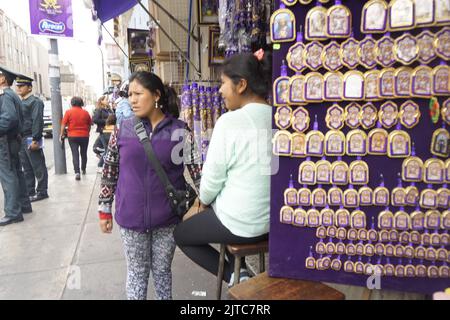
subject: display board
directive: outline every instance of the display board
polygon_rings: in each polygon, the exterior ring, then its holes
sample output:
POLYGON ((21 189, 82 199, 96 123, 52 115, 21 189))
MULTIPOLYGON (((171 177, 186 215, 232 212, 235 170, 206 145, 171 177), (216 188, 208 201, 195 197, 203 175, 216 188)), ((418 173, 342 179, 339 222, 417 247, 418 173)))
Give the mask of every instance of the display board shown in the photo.
MULTIPOLYGON (((363 286, 374 272, 381 277, 381 288, 429 294, 450 287, 449 264, 450 193, 447 185, 450 181, 449 141, 450 109, 449 95, 450 21, 450 3, 446 1, 412 1, 408 0, 386 1, 331 1, 284 0, 285 9, 273 13, 271 25, 274 44, 273 75, 274 92, 273 127, 277 131, 274 137, 274 154, 273 165, 279 169, 271 178, 271 210, 269 275, 273 276, 363 286)), ((280 0, 275 0, 275 9, 280 8, 280 0)))

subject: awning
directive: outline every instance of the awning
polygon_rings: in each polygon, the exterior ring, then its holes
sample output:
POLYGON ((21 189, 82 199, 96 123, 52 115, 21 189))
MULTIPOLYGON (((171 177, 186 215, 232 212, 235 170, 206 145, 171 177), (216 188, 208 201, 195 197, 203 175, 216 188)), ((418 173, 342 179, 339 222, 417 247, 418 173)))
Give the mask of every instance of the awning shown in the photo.
POLYGON ((103 23, 118 16, 132 8, 137 4, 137 0, 93 0, 95 8, 98 17, 101 21, 103 23))

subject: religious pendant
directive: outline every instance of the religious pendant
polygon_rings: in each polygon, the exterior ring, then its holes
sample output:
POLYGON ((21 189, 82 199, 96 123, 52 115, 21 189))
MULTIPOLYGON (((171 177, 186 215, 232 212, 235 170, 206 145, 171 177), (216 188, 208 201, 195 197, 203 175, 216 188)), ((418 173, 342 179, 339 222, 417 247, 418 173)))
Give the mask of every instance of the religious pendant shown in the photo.
POLYGON ((341 50, 342 64, 348 68, 350 69, 354 69, 358 66, 359 62, 359 53, 358 55, 359 47, 359 41, 358 41, 352 37, 344 41, 341 45, 341 50))
POLYGON ((294 212, 293 223, 294 226, 303 227, 305 227, 307 224, 307 215, 306 211, 300 208, 296 208, 294 212))
POLYGON ((448 159, 447 161, 446 159, 445 166, 445 172, 446 182, 450 183, 450 159, 448 159))
POLYGON ((394 54, 394 40, 390 37, 390 33, 388 33, 383 37, 377 41, 377 45, 375 49, 376 51, 376 61, 382 66, 386 68, 390 67, 396 62, 394 54))
POLYGON ((346 139, 344 134, 342 131, 336 130, 331 130, 326 133, 325 138, 325 155, 330 156, 343 156, 345 153, 345 143, 346 139))
MULTIPOLYGON (((447 158, 450 156, 450 134, 445 128, 441 128, 434 131, 432 138, 431 146, 430 150, 432 154, 442 157, 447 158)), ((444 166, 445 168, 445 163, 444 166)))
POLYGON ((326 205, 326 201, 327 195, 326 191, 322 188, 319 187, 319 188, 314 189, 312 192, 312 205, 316 207, 325 207, 326 205))
POLYGON ((318 227, 320 224, 320 213, 318 210, 314 209, 309 209, 307 212, 307 226, 310 227, 318 227))
POLYGON ((375 255, 375 249, 373 244, 369 243, 365 245, 364 251, 364 255, 371 257, 375 255))
MULTIPOLYGON (((425 246, 430 246, 431 244, 431 236, 427 229, 421 236, 421 243, 425 246)), ((426 257, 426 249, 424 249, 425 255, 425 259, 426 257)))
POLYGON ((308 207, 311 206, 311 190, 308 188, 304 187, 298 190, 298 197, 299 205, 302 206, 308 207))
POLYGON ((337 71, 343 67, 341 60, 342 59, 341 54, 341 50, 340 45, 335 41, 333 41, 324 47, 321 58, 323 67, 329 71, 337 71))
POLYGON ((446 209, 450 207, 450 190, 446 187, 448 186, 444 185, 445 186, 437 190, 438 206, 438 207, 446 209))
POLYGON ((365 132, 359 129, 355 129, 348 132, 346 138, 346 151, 347 155, 352 156, 365 156, 367 153, 367 136, 365 132))
POLYGON ((416 244, 420 242, 420 234, 416 231, 419 230, 423 230, 425 226, 425 214, 417 208, 411 215, 411 229, 414 230, 410 235, 411 239, 411 243, 412 242, 416 244))
POLYGON ((388 133, 385 129, 379 128, 377 128, 370 131, 368 137, 368 154, 375 155, 386 155, 387 153, 388 139, 388 133))
POLYGON ((321 59, 323 48, 324 46, 320 43, 316 41, 307 44, 304 51, 304 57, 305 65, 310 69, 313 71, 317 71, 322 65, 322 61, 321 59))
POLYGON ((273 150, 273 154, 279 156, 290 156, 291 154, 291 135, 289 131, 281 130, 280 130, 275 133, 274 138, 273 150))
POLYGON ((352 256, 356 255, 356 248, 354 244, 353 243, 349 243, 348 245, 347 243, 346 249, 346 253, 348 256, 352 256))
POLYGON ((411 245, 407 245, 406 247, 405 245, 404 252, 404 256, 409 259, 413 259, 415 254, 414 249, 415 248, 411 245))
POLYGON ((327 236, 331 237, 332 238, 336 237, 337 232, 337 228, 334 226, 329 226, 327 229, 327 236))
POLYGON ((435 15, 436 13, 435 20, 437 25, 448 25, 449 22, 450 24, 450 4, 445 0, 436 0, 435 3, 436 8, 435 15))
MULTIPOLYGON (((316 183, 319 184, 330 184, 331 180, 331 164, 329 161, 325 160, 321 160, 316 163, 316 183)), ((313 204, 314 206, 314 201, 313 204)))
POLYGON ((360 58, 360 64, 366 68, 371 69, 375 67, 377 63, 376 60, 376 54, 375 50, 376 46, 376 40, 374 40, 371 34, 369 34, 361 41, 360 42, 359 51, 358 49, 358 54, 360 58))
POLYGON ((353 129, 359 128, 360 124, 360 120, 359 118, 361 110, 361 106, 358 103, 355 102, 351 103, 345 107, 345 122, 347 126, 353 129))
POLYGON ((338 0, 333 6, 328 9, 327 14, 328 19, 327 24, 327 36, 330 38, 346 38, 351 35, 352 25, 352 17, 351 12, 348 7, 342 5, 340 0, 338 0))
POLYGON ((294 15, 291 10, 284 8, 275 11, 272 15, 270 21, 270 34, 272 42, 290 42, 294 40, 296 35, 296 20, 294 15))
POLYGON ((404 65, 408 65, 414 62, 418 57, 419 49, 417 41, 411 34, 407 33, 400 37, 395 40, 394 48, 394 52, 396 60, 404 65))
POLYGON ((307 102, 321 102, 323 99, 323 95, 324 81, 323 77, 320 73, 316 72, 311 72, 306 75, 305 79, 304 100, 307 102))
POLYGON ((291 123, 292 109, 288 106, 280 106, 282 107, 277 107, 275 115, 274 114, 275 122, 276 126, 281 129, 284 130, 288 129, 291 125, 291 123))
POLYGON ((388 141, 389 146, 388 149, 388 157, 393 158, 401 158, 408 157, 411 153, 411 139, 409 135, 406 131, 400 130, 394 130, 389 134, 388 141))
POLYGON ((308 129, 309 129, 310 121, 309 113, 306 109, 302 107, 299 107, 295 109, 296 110, 292 113, 291 122, 292 128, 297 132, 301 133, 308 129))
POLYGON ((314 130, 309 132, 308 132, 306 136, 306 151, 308 156, 312 156, 321 157, 324 155, 324 143, 325 137, 322 132, 318 131, 319 130, 314 130))
POLYGON ((280 106, 287 105, 289 102, 289 82, 290 78, 287 75, 287 67, 285 64, 284 60, 283 60, 281 68, 281 76, 276 79, 273 85, 273 91, 274 101, 273 101, 275 106, 280 106))
POLYGON ((305 261, 305 267, 308 269, 316 269, 316 260, 313 256, 312 251, 312 247, 310 247, 309 256, 305 261))
POLYGON ((358 230, 357 230, 353 228, 352 228, 348 230, 347 236, 349 240, 353 241, 358 239, 358 230))
POLYGON ((337 233, 336 237, 341 240, 345 240, 347 237, 347 230, 345 228, 341 227, 337 229, 337 233))
POLYGON ((322 239, 320 239, 320 241, 316 243, 315 252, 321 255, 322 255, 326 253, 326 246, 322 239))
POLYGON ((410 243, 410 236, 408 232, 406 231, 404 231, 399 234, 399 242, 403 244, 407 244, 410 243))
POLYGON ((437 207, 437 194, 435 190, 431 189, 423 189, 421 193, 419 202, 421 207, 425 208, 434 209, 437 207))
POLYGON ((406 190, 402 187, 397 187, 392 190, 391 204, 394 206, 405 206, 406 204, 406 190))
POLYGON ((418 97, 422 97, 426 98, 431 97, 432 93, 433 79, 433 69, 427 66, 422 65, 415 68, 412 74, 412 85, 411 92, 412 96, 418 97))
POLYGON ((308 4, 312 2, 312 0, 298 0, 300 4, 308 4))
POLYGON ((421 159, 415 156, 412 156, 407 158, 403 161, 402 168, 402 178, 404 181, 415 182, 421 182, 423 178, 423 163, 421 159))
POLYGON ((333 187, 328 190, 328 204, 331 206, 343 206, 343 192, 340 188, 336 187, 333 187))
POLYGON ((281 0, 284 4, 288 6, 292 6, 296 4, 297 2, 297 0, 281 0))
POLYGON ((421 264, 417 265, 416 264, 415 271, 416 277, 426 277, 427 275, 427 267, 425 265, 421 264))
POLYGON ((328 242, 326 245, 326 254, 331 255, 333 255, 335 252, 335 246, 333 242, 328 242))
POLYGON ((415 277, 415 266, 411 264, 411 262, 405 266, 405 273, 406 277, 415 277))
POLYGON ((319 4, 311 9, 307 14, 305 24, 305 36, 307 40, 327 40, 327 9, 319 4))
POLYGON ((394 251, 394 255, 395 257, 402 258, 404 254, 404 247, 400 244, 396 245, 395 244, 394 251))
POLYGON ((291 156, 294 157, 299 157, 301 158, 306 156, 306 136, 305 134, 296 132, 296 133, 291 134, 291 143, 292 141, 291 156))
POLYGON ((340 255, 344 255, 345 253, 346 246, 345 245, 342 241, 341 241, 336 244, 336 253, 340 255))
POLYGON ((439 276, 440 278, 444 278, 446 279, 450 277, 450 269, 447 264, 445 264, 439 267, 439 276))
MULTIPOLYGON (((443 103, 441 111, 442 120, 447 124, 450 125, 450 98, 443 103)), ((449 178, 448 181, 450 182, 449 178)))
POLYGON ((427 183, 433 183, 437 184, 444 183, 445 175, 445 164, 442 160, 434 158, 432 158, 425 161, 424 168, 424 182, 427 183))
POLYGON ((351 208, 355 208, 359 206, 359 202, 358 191, 354 189, 352 185, 350 185, 348 189, 344 191, 344 206, 347 207, 351 208))
POLYGON ((299 169, 299 178, 298 180, 300 184, 312 185, 316 184, 316 175, 315 166, 314 162, 310 161, 304 161, 300 164, 299 169))
POLYGON ((337 258, 332 260, 331 264, 331 268, 336 271, 340 271, 342 267, 342 263, 340 259, 340 257, 337 258))
POLYGON ((388 230, 393 228, 394 224, 394 216, 392 212, 388 210, 383 210, 378 216, 378 228, 380 229, 384 229, 388 230))
POLYGON ((389 230, 389 241, 392 242, 398 242, 399 240, 399 232, 397 230, 393 229, 394 230, 389 230))
POLYGON ((345 112, 343 108, 336 104, 334 104, 329 108, 327 110, 327 114, 325 120, 328 128, 332 130, 338 130, 342 128, 344 126, 345 112))
POLYGON ((349 273, 353 272, 354 267, 354 263, 350 260, 350 257, 348 258, 349 260, 345 261, 344 266, 344 271, 349 273))
POLYGON ((417 187, 416 188, 413 182, 413 185, 407 187, 406 190, 406 205, 411 206, 416 206, 418 203, 420 194, 417 187))
POLYGON ((290 47, 290 48, 286 57, 286 59, 290 68, 297 73, 299 73, 303 71, 306 67, 306 65, 304 59, 305 44, 303 42, 303 37, 301 32, 297 32, 297 43, 290 47))
POLYGON ((416 25, 419 26, 430 26, 434 24, 435 12, 435 4, 434 0, 415 0, 415 13, 416 25))
POLYGON ((319 226, 316 230, 316 237, 320 239, 325 239, 326 237, 326 227, 324 226, 319 226))
POLYGON ((345 228, 349 226, 350 224, 350 214, 348 210, 346 209, 341 208, 336 211, 336 226, 345 228))
POLYGON ((358 190, 359 197, 359 202, 360 206, 372 206, 373 204, 373 191, 371 188, 367 187, 363 187, 358 190))
POLYGON ((286 224, 292 224, 293 222, 293 217, 294 211, 291 207, 287 206, 283 206, 280 210, 280 222, 286 224))
POLYGON ((445 60, 450 60, 450 28, 449 27, 445 28, 444 28, 435 34, 435 50, 437 55, 441 58, 445 60))
POLYGON ((345 73, 344 78, 344 83, 343 98, 346 100, 364 100, 364 75, 361 71, 352 70, 345 73))
MULTIPOLYGON (((440 234, 436 231, 432 234, 431 235, 431 245, 436 247, 439 246, 440 246, 440 234)), ((437 255, 438 253, 436 249, 436 260, 438 256, 437 255)))
POLYGON ((427 30, 416 36, 417 43, 419 48, 418 58, 421 63, 424 64, 428 64, 435 59, 437 55, 436 54, 434 46, 434 34, 427 30))
POLYGON ((389 30, 393 31, 406 30, 410 29, 414 27, 416 23, 415 21, 414 0, 392 0, 389 5, 389 22, 388 26, 389 30))
POLYGON ((361 107, 360 120, 361 124, 364 129, 370 129, 375 126, 375 125, 377 121, 377 114, 378 112, 376 108, 373 104, 374 103, 368 102, 370 103, 367 103, 361 107))
MULTIPOLYGON (((447 210, 442 213, 441 225, 441 229, 443 229, 450 230, 450 210, 447 210)), ((441 237, 441 243, 442 241, 443 235, 447 235, 448 237, 448 234, 442 234, 441 237)), ((448 243, 448 239, 446 242, 448 243)))
POLYGON ((331 179, 332 184, 339 185, 347 185, 348 183, 348 175, 349 169, 347 164, 343 161, 336 161, 332 163, 332 181, 331 179))
POLYGON ((409 67, 401 67, 397 69, 396 69, 394 74, 395 78, 395 96, 398 97, 410 97, 411 95, 411 87, 412 75, 413 69, 409 67))
MULTIPOLYGON (((384 242, 388 242, 389 240, 389 231, 387 230, 381 230, 379 233, 379 241, 384 242)), ((383 253, 385 256, 386 249, 384 245, 383 246, 384 250, 383 253)))
POLYGON ((439 229, 441 224, 440 219, 441 219, 440 212, 436 210, 428 210, 425 215, 425 228, 430 229, 439 229))
POLYGON ((381 105, 380 110, 378 116, 378 118, 383 127, 388 129, 392 127, 397 124, 398 118, 398 109, 397 104, 391 101, 388 101, 381 105))
MULTIPOLYGON (((366 227, 366 215, 363 211, 359 210, 356 210, 352 212, 351 217, 351 227, 357 229, 365 229, 366 227)), ((359 239, 362 240, 367 240, 365 239, 359 239)))
POLYGON ((389 243, 385 245, 385 255, 388 257, 393 257, 395 252, 395 246, 390 243, 389 243))
POLYGON ((401 105, 400 109, 399 116, 398 116, 402 125, 410 129, 416 126, 419 122, 420 116, 421 116, 420 109, 418 104, 411 100, 408 100, 401 105))
POLYGON ((394 228, 398 230, 404 231, 409 229, 410 227, 410 217, 405 211, 399 210, 394 216, 394 228))
POLYGON ((441 65, 437 66, 433 69, 433 94, 436 95, 449 95, 450 93, 450 88, 449 84, 450 80, 450 67, 445 64, 442 60, 441 65))
POLYGON ((322 209, 320 213, 322 224, 325 227, 333 226, 335 224, 334 221, 334 212, 332 209, 326 208, 324 209, 322 209))
POLYGON ((324 76, 324 100, 327 101, 338 101, 343 99, 343 85, 344 85, 342 73, 338 72, 327 72, 324 76))
POLYGON ((358 160, 352 162, 349 167, 349 173, 350 183, 356 185, 367 185, 369 181, 369 168, 366 162, 358 160))
POLYGON ((436 259, 436 250, 433 248, 427 248, 426 251, 426 260, 433 261, 437 260, 436 259))
POLYGON ((364 253, 364 245, 361 240, 360 242, 355 245, 355 249, 356 255, 362 256, 364 253))
POLYGON ((388 206, 389 204, 389 191, 387 188, 380 186, 374 189, 374 205, 377 206, 388 206))
POLYGON ((387 69, 383 69, 380 73, 379 86, 379 94, 381 98, 393 98, 395 95, 395 69, 393 68, 385 68, 387 69))
POLYGON ((307 103, 304 99, 304 89, 305 77, 301 75, 296 75, 292 77, 291 76, 289 83, 289 89, 290 87, 289 96, 289 101, 291 105, 301 105, 307 103))
MULTIPOLYGON (((395 269, 394 265, 393 265, 388 262, 384 265, 385 275, 389 277, 390 276, 394 276, 395 274, 395 269)), ((389 262, 389 259, 388 260, 389 262)))
POLYGON ((292 174, 290 177, 289 184, 289 188, 287 188, 284 192, 284 201, 286 206, 297 206, 298 204, 297 191, 294 187, 294 184, 292 178, 292 174))
POLYGON ((380 99, 379 87, 380 81, 379 83, 380 71, 378 70, 371 70, 364 73, 364 86, 365 100, 370 101, 375 101, 380 99))
POLYGON ((361 33, 383 33, 387 30, 388 12, 388 4, 383 0, 371 0, 366 3, 363 8, 361 23, 361 33))

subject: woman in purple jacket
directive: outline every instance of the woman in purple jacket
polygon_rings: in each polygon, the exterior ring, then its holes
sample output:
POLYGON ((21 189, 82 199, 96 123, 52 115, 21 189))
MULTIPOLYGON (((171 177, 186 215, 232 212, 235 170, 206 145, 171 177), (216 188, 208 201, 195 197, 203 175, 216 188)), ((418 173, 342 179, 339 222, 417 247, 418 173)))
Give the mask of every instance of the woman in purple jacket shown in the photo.
MULTIPOLYGON (((99 199, 100 224, 102 232, 111 233, 113 224, 111 207, 115 196, 115 219, 120 228, 127 262, 127 278, 126 289, 128 299, 146 299, 149 276, 151 270, 157 299, 172 299, 172 279, 171 266, 176 245, 174 240, 173 231, 180 220, 172 211, 163 185, 149 161, 143 147, 134 130, 135 116, 122 121, 120 128, 115 130, 111 136, 106 154, 99 199)), ((130 78, 129 99, 136 117, 140 118, 145 127, 155 153, 174 187, 178 189, 183 188, 185 183, 184 172, 186 166, 197 190, 200 182, 201 161, 195 146, 193 134, 189 131, 186 124, 177 118, 179 113, 177 105, 168 102, 177 100, 170 97, 160 78, 153 73, 145 72, 136 72, 130 78)))

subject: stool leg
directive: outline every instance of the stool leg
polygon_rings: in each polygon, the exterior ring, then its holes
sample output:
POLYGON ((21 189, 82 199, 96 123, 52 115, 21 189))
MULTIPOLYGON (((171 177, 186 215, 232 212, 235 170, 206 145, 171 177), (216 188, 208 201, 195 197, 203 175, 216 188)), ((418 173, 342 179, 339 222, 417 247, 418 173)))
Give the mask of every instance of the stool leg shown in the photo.
POLYGON ((240 273, 241 261, 239 256, 235 255, 235 259, 234 274, 234 283, 233 285, 239 284, 240 280, 240 273))
POLYGON ((219 265, 218 269, 217 280, 217 289, 216 296, 217 300, 221 300, 222 285, 224 269, 225 255, 225 244, 221 244, 220 247, 219 265))
POLYGON ((265 271, 265 253, 263 252, 259 254, 260 269, 260 273, 266 272, 265 271))

